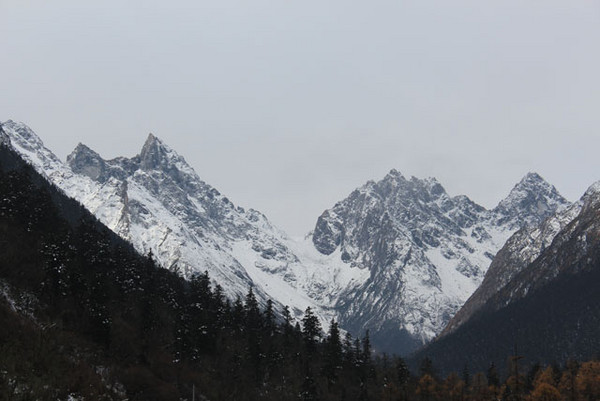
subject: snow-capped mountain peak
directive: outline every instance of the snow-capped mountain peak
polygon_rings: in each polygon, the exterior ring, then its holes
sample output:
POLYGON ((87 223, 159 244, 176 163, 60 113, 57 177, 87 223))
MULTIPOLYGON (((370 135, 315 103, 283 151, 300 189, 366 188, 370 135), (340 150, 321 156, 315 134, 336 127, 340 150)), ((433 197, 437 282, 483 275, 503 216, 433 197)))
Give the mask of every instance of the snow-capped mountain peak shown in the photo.
POLYGON ((178 270, 187 277, 199 272, 208 271, 213 280, 222 286, 226 295, 231 299, 245 294, 251 286, 260 301, 272 298, 277 306, 289 305, 292 312, 299 316, 309 305, 320 317, 324 326, 333 315, 332 303, 339 293, 353 286, 361 275, 341 262, 330 262, 309 249, 309 241, 296 243, 271 224, 265 216, 257 211, 236 206, 216 189, 202 181, 183 157, 154 135, 149 135, 139 154, 130 158, 123 157, 107 160, 85 145, 79 144, 67 158, 67 164, 60 161, 26 125, 9 121, 0 125, 6 132, 2 137, 35 168, 66 193, 83 204, 112 230, 131 242, 138 251, 145 254, 151 251, 158 262, 166 268, 178 270))
POLYGON ((481 285, 451 320, 442 333, 444 336, 456 331, 468 321, 483 313, 498 310, 516 302, 543 286, 565 271, 573 273, 593 265, 595 260, 592 256, 600 228, 598 217, 600 209, 600 181, 590 186, 580 200, 566 207, 559 208, 557 212, 536 225, 525 226, 511 236, 495 257, 481 285), (560 252, 566 252, 561 257, 560 252))
POLYGON ((141 150, 140 155, 140 165, 141 169, 146 170, 161 169, 167 171, 174 168, 183 167, 187 170, 191 168, 186 161, 156 136, 150 133, 141 150))
POLYGON ((597 181, 590 186, 586 191, 582 197, 581 201, 586 209, 589 208, 595 208, 600 201, 600 181, 597 181))
POLYGON ((493 211, 498 217, 498 224, 507 224, 513 227, 520 227, 524 225, 536 225, 555 210, 564 209, 569 203, 565 198, 560 195, 556 188, 543 179, 539 174, 531 172, 523 177, 520 182, 516 184, 507 197, 500 202, 493 211))
MULTIPOLYGON (((47 168, 62 163, 50 150, 46 149, 41 139, 25 124, 11 120, 2 123, 4 132, 6 133, 9 138, 9 142, 15 147, 19 149, 20 153, 32 164, 41 164, 47 168)), ((46 170, 44 176, 47 172, 46 170)))
POLYGON ((67 156, 67 162, 74 171, 87 176, 94 180, 103 182, 106 178, 105 176, 106 164, 100 155, 82 143, 79 143, 72 153, 67 156))
POLYGON ((374 335, 374 342, 382 341, 380 332, 403 339, 408 346, 401 351, 407 352, 436 335, 481 282, 492 258, 512 233, 525 224, 539 221, 568 203, 536 173, 527 174, 495 210, 487 210, 464 196, 450 197, 440 183, 434 178, 421 179, 414 177, 407 179, 396 170, 391 170, 380 182, 370 182, 358 189, 319 217, 313 233, 313 242, 317 250, 326 256, 338 251, 343 261, 370 272, 370 277, 355 294, 339 301, 342 325, 355 333, 369 328, 374 335))
POLYGON ((260 212, 235 206, 228 198, 202 180, 184 158, 153 134, 148 136, 138 155, 107 160, 85 145, 79 144, 63 164, 26 125, 10 121, 1 124, 12 147, 48 179, 84 205, 111 229, 130 242, 143 254, 151 251, 160 264, 188 276, 207 270, 230 298, 245 294, 251 286, 261 301, 271 297, 279 306, 288 305, 297 316, 310 305, 325 325, 335 315, 343 328, 358 335, 369 328, 375 344, 381 349, 400 353, 409 351, 438 334, 451 317, 479 285, 493 256, 520 224, 542 219, 567 202, 537 174, 528 174, 494 210, 487 210, 464 196, 451 197, 435 178, 408 178, 393 169, 381 181, 369 181, 320 216, 312 235, 303 241, 293 241, 275 227, 260 212))

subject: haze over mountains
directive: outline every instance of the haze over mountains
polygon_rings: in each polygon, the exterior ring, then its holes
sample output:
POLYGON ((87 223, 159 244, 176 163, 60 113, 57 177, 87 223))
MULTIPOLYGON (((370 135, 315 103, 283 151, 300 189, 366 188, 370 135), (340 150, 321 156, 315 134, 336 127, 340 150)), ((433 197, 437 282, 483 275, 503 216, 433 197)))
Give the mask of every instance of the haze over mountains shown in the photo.
POLYGON ((269 298, 281 305, 289 305, 297 316, 310 305, 324 321, 335 317, 343 328, 357 334, 370 330, 374 343, 379 349, 406 354, 437 335, 482 282, 492 258, 512 234, 525 225, 535 226, 557 211, 565 211, 571 204, 537 174, 526 175, 496 208, 488 211, 465 196, 450 197, 435 179, 406 178, 394 169, 379 182, 369 182, 323 213, 316 221, 314 231, 303 240, 294 240, 275 227, 258 211, 240 208, 200 178, 181 156, 153 135, 148 137, 138 156, 106 160, 84 145, 77 146, 64 163, 45 147, 39 137, 24 124, 7 121, 1 125, 2 139, 52 182, 91 211, 101 221, 144 254, 151 252, 163 267, 177 270, 187 277, 206 270, 231 298, 245 293, 251 285, 263 303, 269 298))

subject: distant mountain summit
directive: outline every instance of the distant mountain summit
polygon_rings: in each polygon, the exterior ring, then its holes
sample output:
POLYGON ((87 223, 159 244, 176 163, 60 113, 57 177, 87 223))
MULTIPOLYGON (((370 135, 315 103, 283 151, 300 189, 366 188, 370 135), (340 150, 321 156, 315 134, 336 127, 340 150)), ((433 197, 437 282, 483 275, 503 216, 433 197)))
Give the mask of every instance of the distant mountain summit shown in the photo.
POLYGON ((378 349, 400 353, 409 352, 436 336, 480 284, 493 257, 511 235, 523 225, 536 224, 555 212, 568 206, 568 202, 537 174, 528 174, 495 209, 487 210, 464 196, 450 197, 436 179, 406 178, 394 169, 380 181, 366 183, 319 217, 312 235, 303 241, 292 240, 258 211, 238 207, 212 186, 202 181, 185 159, 151 133, 137 156, 106 160, 87 146, 79 144, 63 164, 25 124, 9 121, 1 124, 6 135, 0 137, 50 181, 88 208, 98 219, 144 254, 151 253, 164 268, 179 270, 184 277, 207 271, 232 299, 247 292, 252 287, 260 300, 273 299, 279 306, 288 305, 298 317, 310 305, 324 323, 334 317, 340 321, 341 327, 359 336, 368 329, 378 349))
POLYGON ((326 255, 338 251, 345 262, 370 272, 369 277, 358 290, 338 302, 342 326, 356 333, 369 328, 373 333, 374 342, 388 348, 391 342, 407 345, 400 352, 408 352, 434 337, 480 284, 494 255, 515 230, 527 224, 536 224, 569 204, 555 189, 538 175, 531 173, 525 176, 496 208, 488 211, 465 196, 450 197, 439 182, 433 178, 424 179, 406 178, 394 169, 379 182, 369 182, 320 216, 317 222, 312 239, 317 250, 326 255))
MULTIPOLYGON (((494 258, 482 283, 443 330, 442 336, 454 331, 468 320, 488 301, 493 297, 517 275, 538 257, 552 242, 558 233, 563 229, 580 213, 582 205, 581 200, 551 216, 536 226, 532 225, 524 227, 511 236, 494 258)), ((502 306, 506 306, 512 300, 505 300, 502 306)))
POLYGON ((540 363, 563 363, 570 359, 583 360, 595 357, 600 346, 600 293, 597 288, 600 277, 600 182, 590 187, 578 202, 548 218, 537 226, 524 227, 512 236, 494 259, 481 285, 449 323, 440 336, 413 357, 415 365, 421 357, 428 356, 444 371, 457 370, 466 364, 475 369, 484 369, 493 361, 500 365, 512 352, 516 343, 527 364, 540 363))
POLYGON ((507 225, 513 228, 520 228, 527 225, 537 225, 547 217, 557 211, 564 209, 569 202, 559 194, 555 187, 546 182, 543 178, 536 173, 529 172, 510 192, 509 195, 492 210, 496 218, 496 225, 507 225))
POLYGON ((79 144, 67 158, 67 163, 61 162, 25 124, 9 121, 2 124, 7 140, 16 151, 52 182, 84 205, 112 230, 133 244, 138 251, 144 254, 151 253, 163 267, 177 270, 185 277, 208 270, 212 279, 221 285, 229 299, 244 295, 251 286, 260 300, 273 299, 279 306, 288 305, 298 317, 310 305, 325 323, 334 315, 333 304, 339 293, 353 287, 362 274, 360 270, 334 260, 335 256, 323 257, 308 243, 293 241, 271 224, 265 216, 256 210, 238 207, 216 189, 201 180, 191 166, 170 147, 153 134, 148 136, 139 154, 131 158, 123 157, 107 160, 85 145, 79 144))

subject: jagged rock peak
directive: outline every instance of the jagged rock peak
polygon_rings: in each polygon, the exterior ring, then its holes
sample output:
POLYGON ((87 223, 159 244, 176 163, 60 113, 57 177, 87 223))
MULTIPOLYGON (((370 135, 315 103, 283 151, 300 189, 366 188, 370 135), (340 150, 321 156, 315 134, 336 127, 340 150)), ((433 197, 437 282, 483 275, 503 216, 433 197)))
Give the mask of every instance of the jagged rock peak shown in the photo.
POLYGON ((169 161, 174 152, 157 137, 150 132, 145 142, 140 153, 140 167, 145 170, 155 169, 157 168, 164 167, 169 161))
POLYGON ((26 125, 20 122, 16 122, 10 119, 3 123, 2 122, 2 126, 6 126, 10 130, 17 131, 22 138, 29 140, 33 140, 41 142, 41 139, 26 125))
POLYGON ((1 124, 4 132, 8 138, 8 142, 11 146, 19 149, 19 151, 29 163, 33 163, 32 158, 34 157, 41 160, 45 163, 56 165, 62 163, 53 153, 46 149, 42 140, 34 133, 32 129, 25 124, 20 122, 16 122, 12 120, 8 120, 1 124))
POLYGON ((542 188, 551 191, 556 189, 551 185, 542 177, 538 173, 534 172, 529 172, 519 181, 521 182, 517 183, 513 189, 513 191, 515 190, 527 188, 542 188))
POLYGON ((511 202, 521 202, 526 199, 532 194, 538 194, 542 196, 564 202, 567 202, 554 187, 538 174, 534 172, 529 172, 514 186, 507 197, 499 203, 499 206, 511 202))
MULTIPOLYGON (((381 231, 383 223, 399 227, 412 227, 418 221, 425 221, 430 218, 448 220, 440 216, 445 212, 455 207, 453 200, 449 198, 443 186, 434 178, 421 179, 413 176, 408 180, 398 171, 393 169, 380 181, 370 181, 360 188, 354 191, 345 199, 339 202, 331 209, 324 211, 317 221, 312 238, 316 249, 323 254, 328 255, 334 252, 340 245, 344 248, 344 243, 348 241, 350 236, 373 236, 365 234, 371 230, 381 231), (368 229, 361 225, 366 221, 374 226, 368 229), (359 235, 359 231, 364 233, 359 235), (439 209, 443 206, 444 210, 439 209)), ((480 209, 476 204, 470 202, 463 208, 472 209, 473 213, 480 209)), ((457 226, 452 230, 460 230, 457 226)), ((460 203, 465 204, 464 200, 460 203)))
POLYGON ((139 169, 146 171, 159 170, 181 184, 190 180, 200 184, 205 185, 200 179, 192 167, 187 163, 185 159, 170 147, 163 141, 150 132, 145 142, 139 155, 134 158, 135 163, 139 163, 139 169))
POLYGON ((581 200, 584 209, 595 208, 600 202, 600 181, 597 181, 588 188, 582 197, 581 200))
POLYGON ((419 192, 424 192, 434 196, 434 198, 446 193, 446 191, 436 178, 430 177, 423 179, 413 176, 408 179, 397 170, 393 169, 379 182, 370 181, 362 188, 371 188, 377 190, 379 192, 383 191, 383 196, 392 195, 396 196, 400 195, 412 197, 419 192))
POLYGON ((598 181, 594 183, 588 188, 583 196, 584 199, 591 196, 598 196, 596 195, 600 194, 600 181, 598 181))
POLYGON ((500 202, 493 211, 499 216, 499 223, 505 223, 512 220, 515 226, 538 224, 545 218, 556 211, 560 211, 570 204, 557 190, 554 186, 545 181, 539 174, 531 172, 523 177, 520 182, 515 185, 507 197, 500 202))
POLYGON ((76 157, 81 154, 86 155, 92 155, 95 157, 100 157, 98 153, 93 150, 86 145, 80 142, 79 142, 77 146, 75 148, 71 153, 71 154, 67 156, 67 159, 71 158, 76 157))
POLYGON ((77 173, 85 175, 96 181, 101 179, 106 168, 106 163, 102 157, 96 152, 91 149, 87 146, 81 143, 79 143, 73 151, 67 157, 67 163, 75 173, 77 173))
POLYGON ((400 179, 405 180, 405 177, 399 171, 395 169, 391 169, 384 179, 388 178, 400 179))
POLYGON ((28 144, 27 148, 31 149, 39 148, 43 148, 43 143, 41 139, 35 134, 31 128, 24 124, 20 122, 16 122, 10 119, 3 123, 2 122, 3 130, 6 129, 5 134, 10 138, 11 136, 17 140, 23 145, 28 144))

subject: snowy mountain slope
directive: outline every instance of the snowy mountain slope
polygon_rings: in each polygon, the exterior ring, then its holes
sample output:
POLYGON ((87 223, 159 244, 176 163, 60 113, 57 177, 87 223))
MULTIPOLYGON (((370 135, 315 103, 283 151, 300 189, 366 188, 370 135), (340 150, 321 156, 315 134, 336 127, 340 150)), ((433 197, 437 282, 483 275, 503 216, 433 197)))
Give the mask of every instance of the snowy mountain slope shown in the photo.
POLYGON ((291 239, 271 224, 266 217, 257 211, 236 206, 214 188, 202 181, 184 159, 154 135, 149 135, 138 156, 106 160, 85 145, 79 144, 64 164, 46 148, 38 137, 24 124, 9 121, 1 125, 11 146, 52 182, 84 205, 111 229, 130 242, 143 254, 151 252, 163 267, 179 270, 186 277, 206 270, 231 298, 245 293, 251 285, 262 301, 271 298, 280 305, 289 305, 297 317, 310 305, 324 322, 335 316, 343 328, 357 335, 368 329, 380 349, 403 353, 411 350, 437 335, 481 282, 492 258, 511 234, 524 224, 537 222, 568 203, 537 174, 528 174, 494 210, 487 210, 463 196, 450 197, 435 179, 407 179, 394 169, 381 181, 368 183, 321 215, 311 236, 300 240, 291 239))
POLYGON ((542 177, 535 173, 528 173, 511 191, 507 197, 503 200, 492 210, 494 217, 494 225, 500 225, 507 226, 513 229, 518 229, 524 226, 536 226, 540 223, 547 217, 552 215, 557 211, 564 209, 568 203, 558 192, 555 187, 546 182, 542 177))
POLYGON ((600 281, 600 181, 590 187, 580 201, 564 212, 551 217, 536 227, 521 230, 509 240, 490 268, 481 287, 457 314, 443 334, 412 356, 409 361, 414 367, 425 356, 436 360, 436 367, 446 372, 459 369, 467 364, 471 369, 484 370, 493 361, 499 366, 512 353, 516 343, 526 363, 564 363, 568 360, 593 358, 600 345, 600 293, 597 286, 600 281))
POLYGON ((321 215, 314 230, 313 244, 324 255, 340 252, 342 260, 370 272, 369 278, 357 291, 341 298, 338 304, 341 325, 356 333, 369 328, 374 333, 374 341, 385 344, 392 337, 407 346, 400 352, 408 352, 438 334, 469 296, 480 284, 492 258, 514 231, 522 225, 540 221, 556 210, 564 208, 569 203, 537 174, 527 174, 495 209, 487 210, 463 196, 451 197, 435 179, 406 178, 393 169, 382 181, 368 183, 321 215))
POLYGON ((536 259, 552 242, 558 233, 566 227, 580 212, 584 200, 581 200, 549 217, 537 226, 525 226, 513 235, 496 255, 489 268, 482 283, 451 320, 440 335, 445 335, 455 330, 477 312, 486 302, 506 285, 521 271, 536 259))
POLYGON ((143 254, 150 252, 166 268, 177 269, 186 277, 206 270, 231 298, 245 294, 251 285, 263 301, 270 298, 281 305, 289 305, 298 316, 309 305, 319 314, 324 322, 332 317, 331 307, 337 295, 361 280, 361 271, 336 260, 334 255, 326 257, 310 249, 308 242, 291 241, 284 233, 272 226, 265 216, 254 210, 237 207, 215 189, 202 181, 184 159, 153 135, 149 136, 139 155, 132 158, 122 157, 105 161, 95 152, 81 144, 67 157, 67 164, 61 162, 25 124, 8 121, 2 126, 12 147, 39 171, 68 195, 78 200, 111 229, 130 242, 143 254), (296 253, 302 255, 302 263, 296 253))
MULTIPOLYGON (((576 274, 583 270, 597 269, 598 247, 600 240, 600 181, 589 187, 579 202, 566 212, 548 220, 554 223, 553 236, 546 241, 547 246, 540 251, 538 255, 518 271, 513 273, 511 278, 491 296, 486 304, 487 309, 504 307, 526 297, 531 292, 543 287, 562 273, 576 274), (556 221, 560 219, 560 225, 556 221)), ((540 227, 545 229, 545 224, 540 227)))

